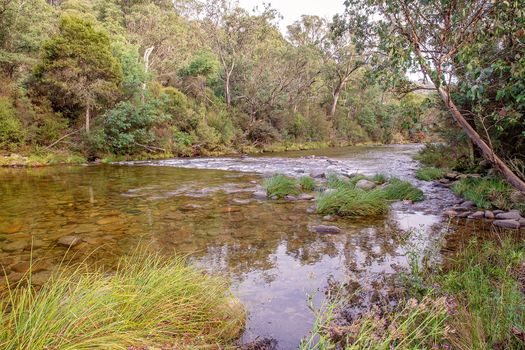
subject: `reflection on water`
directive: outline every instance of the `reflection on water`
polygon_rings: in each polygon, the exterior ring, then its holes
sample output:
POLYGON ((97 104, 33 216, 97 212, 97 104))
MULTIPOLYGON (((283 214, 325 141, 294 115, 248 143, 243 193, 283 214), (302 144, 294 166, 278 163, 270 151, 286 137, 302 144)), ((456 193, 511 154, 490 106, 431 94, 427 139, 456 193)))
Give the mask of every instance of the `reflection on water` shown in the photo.
MULTIPOLYGON (((36 274, 36 281, 43 281, 49 274, 49 269, 62 260, 68 249, 57 244, 59 237, 74 235, 81 237, 83 241, 67 253, 68 259, 88 259, 99 264, 110 266, 122 255, 134 250, 137 246, 146 245, 166 255, 187 255, 191 261, 211 271, 226 274, 232 281, 232 289, 247 305, 250 315, 244 341, 249 341, 258 336, 268 336, 277 339, 281 349, 295 348, 301 338, 309 332, 313 316, 306 306, 307 295, 314 295, 319 303, 329 280, 355 280, 364 288, 372 286, 386 274, 396 273, 407 267, 406 249, 427 249, 433 233, 429 228, 439 221, 439 216, 422 215, 423 207, 398 204, 387 218, 379 219, 339 219, 335 224, 344 230, 344 234, 332 235, 312 234, 307 226, 323 223, 319 216, 305 213, 311 202, 279 202, 257 201, 251 198, 261 177, 256 173, 277 172, 301 174, 317 168, 344 170, 350 172, 383 172, 409 178, 415 163, 409 157, 417 149, 413 146, 400 147, 352 148, 318 151, 316 157, 303 157, 316 153, 311 151, 280 154, 273 157, 229 158, 140 162, 140 166, 118 165, 43 168, 39 169, 0 169, 0 263, 13 280, 20 277, 33 249, 32 257, 44 261, 36 274), (414 241, 403 232, 422 226, 422 235, 414 241), (320 154, 331 158, 320 159, 320 154)), ((434 202, 444 194, 426 186, 425 191, 434 202)))

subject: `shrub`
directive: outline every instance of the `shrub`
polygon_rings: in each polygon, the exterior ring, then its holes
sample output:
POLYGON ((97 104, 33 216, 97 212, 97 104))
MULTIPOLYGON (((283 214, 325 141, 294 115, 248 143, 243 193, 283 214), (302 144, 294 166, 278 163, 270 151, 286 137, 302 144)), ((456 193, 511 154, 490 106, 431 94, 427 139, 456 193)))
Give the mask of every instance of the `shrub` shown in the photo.
POLYGON ((380 189, 369 191, 347 187, 337 189, 334 191, 327 191, 318 195, 317 200, 317 212, 322 215, 329 214, 335 214, 343 216, 372 216, 385 214, 388 210, 388 204, 384 192, 380 189))
POLYGON ((416 173, 416 178, 425 181, 431 181, 435 180, 440 179, 444 176, 445 172, 445 170, 433 167, 425 167, 418 169, 416 173))
MULTIPOLYGON (((228 290, 227 285, 222 279, 209 276, 184 264, 180 259, 168 262, 156 256, 123 259, 114 273, 108 274, 100 270, 89 270, 86 264, 57 273, 37 292, 31 287, 10 288, 7 296, 0 304, 0 343, 3 349, 119 349, 154 346, 159 348, 167 344, 177 344, 189 348, 207 344, 217 346, 231 342, 238 336, 244 324, 245 317, 243 308, 238 306, 228 290)), ((30 286, 31 278, 29 274, 26 281, 30 286)))
POLYGON ((421 201, 424 199, 424 195, 421 190, 413 186, 410 182, 401 180, 396 178, 392 178, 389 183, 384 189, 387 200, 410 200, 414 202, 421 201))
POLYGON ((14 148, 20 144, 24 142, 26 134, 25 130, 20 120, 16 116, 16 112, 11 102, 8 98, 4 97, 0 97, 0 148, 6 148, 10 149, 14 148))
POLYGON ((288 195, 293 195, 298 194, 297 184, 295 179, 290 178, 283 175, 277 175, 264 180, 263 186, 265 187, 267 194, 269 198, 273 197, 282 198, 288 195))
POLYGON ((304 176, 300 178, 299 179, 299 184, 303 191, 312 191, 315 189, 316 185, 315 181, 312 177, 308 176, 304 176))

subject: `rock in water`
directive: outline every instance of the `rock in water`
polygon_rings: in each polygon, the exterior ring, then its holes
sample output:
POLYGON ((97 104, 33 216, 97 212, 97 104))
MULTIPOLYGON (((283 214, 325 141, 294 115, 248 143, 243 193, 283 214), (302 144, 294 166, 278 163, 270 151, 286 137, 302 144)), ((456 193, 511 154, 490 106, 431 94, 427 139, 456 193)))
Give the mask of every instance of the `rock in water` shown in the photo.
POLYGON ((316 197, 315 196, 308 194, 304 194, 304 193, 300 195, 299 194, 298 200, 312 200, 316 197))
POLYGON ((511 212, 501 213, 496 215, 496 219, 501 220, 514 220, 519 221, 521 218, 521 216, 519 212, 515 211, 509 211, 511 212))
POLYGON ((259 200, 263 200, 267 199, 267 195, 266 192, 262 191, 257 191, 252 194, 252 197, 259 200))
POLYGON ((478 211, 470 215, 469 216, 468 218, 475 219, 480 219, 485 217, 485 212, 483 211, 478 211))
POLYGON ((502 228, 515 229, 521 228, 520 227, 520 222, 515 220, 497 220, 493 222, 494 225, 502 228))
POLYGON ((486 210, 484 214, 485 218, 487 219, 491 219, 491 220, 495 218, 495 216, 493 212, 489 210, 486 210))
POLYGON ((361 179, 363 180, 358 181, 355 186, 357 188, 365 190, 370 190, 375 188, 376 186, 377 185, 373 182, 365 179, 361 179))
POLYGON ((310 176, 313 178, 325 178, 326 176, 324 171, 322 170, 313 170, 310 172, 310 176))
POLYGON ((324 233, 335 234, 342 233, 342 230, 338 227, 334 226, 322 225, 316 225, 318 226, 313 226, 309 229, 313 232, 318 233, 324 233))
POLYGON ((78 236, 63 236, 56 242, 60 245, 68 247, 72 247, 77 245, 82 242, 82 239, 78 236))
POLYGON ((451 218, 454 217, 455 217, 459 214, 454 210, 446 210, 443 214, 447 217, 451 218))

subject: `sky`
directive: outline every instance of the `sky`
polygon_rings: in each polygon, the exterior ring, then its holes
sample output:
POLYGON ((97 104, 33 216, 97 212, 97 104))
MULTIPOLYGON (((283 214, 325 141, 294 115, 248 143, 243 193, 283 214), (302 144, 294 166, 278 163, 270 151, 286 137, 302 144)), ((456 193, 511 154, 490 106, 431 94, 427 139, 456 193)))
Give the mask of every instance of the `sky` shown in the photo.
POLYGON ((343 0, 265 0, 238 0, 240 5, 251 12, 254 7, 263 3, 270 3, 272 7, 278 10, 284 18, 280 24, 281 31, 285 33, 288 25, 299 19, 301 15, 305 14, 310 15, 316 15, 329 18, 338 13, 342 13, 344 10, 343 0))

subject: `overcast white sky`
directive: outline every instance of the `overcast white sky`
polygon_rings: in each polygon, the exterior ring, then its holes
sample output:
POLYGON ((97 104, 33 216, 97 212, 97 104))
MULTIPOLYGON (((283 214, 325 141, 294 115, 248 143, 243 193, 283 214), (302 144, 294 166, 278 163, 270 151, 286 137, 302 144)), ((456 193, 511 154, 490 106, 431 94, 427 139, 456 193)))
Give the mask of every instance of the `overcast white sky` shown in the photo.
POLYGON ((268 0, 264 1, 260 0, 238 0, 240 5, 250 11, 256 6, 262 4, 263 2, 270 3, 272 7, 278 10, 284 18, 280 24, 281 30, 285 33, 287 25, 288 25, 300 18, 300 16, 304 14, 330 18, 337 13, 342 13, 344 10, 344 0, 268 0))

